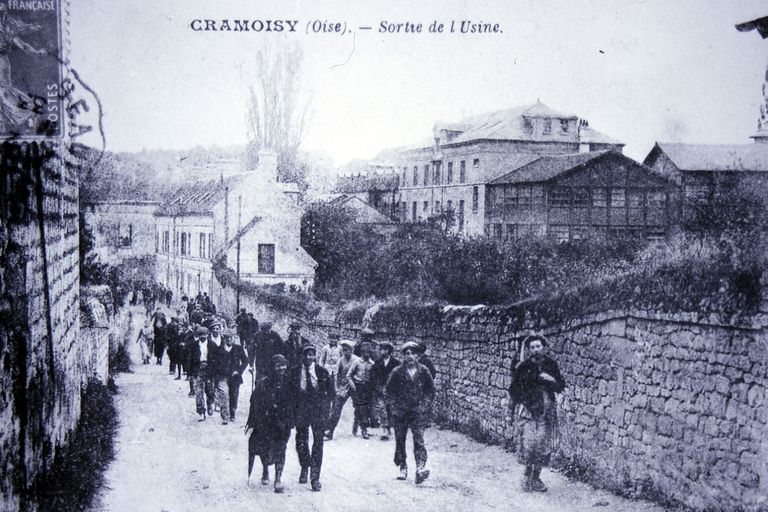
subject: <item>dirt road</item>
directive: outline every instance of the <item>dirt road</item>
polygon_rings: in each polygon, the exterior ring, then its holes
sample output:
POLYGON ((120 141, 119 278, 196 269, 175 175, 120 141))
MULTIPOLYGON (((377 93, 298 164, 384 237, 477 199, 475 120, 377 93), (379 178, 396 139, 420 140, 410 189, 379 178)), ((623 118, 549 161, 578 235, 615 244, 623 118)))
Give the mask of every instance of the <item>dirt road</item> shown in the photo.
MULTIPOLYGON (((433 428, 426 432, 431 477, 417 488, 411 475, 406 482, 396 481, 397 468, 393 463, 394 441, 380 441, 377 436, 367 441, 351 435, 351 401, 347 405, 335 439, 326 443, 322 475, 323 492, 312 492, 308 485, 297 484, 299 468, 292 437, 289 443, 285 473, 286 493, 281 495, 273 493, 271 486, 260 486, 258 461, 249 487, 246 483, 247 439, 243 432, 250 388, 249 383, 242 385, 238 418, 235 424, 222 425, 217 415, 198 423, 193 398, 187 397, 188 382, 174 380, 168 373, 167 362, 162 366, 140 364, 137 346, 131 346, 134 373, 118 375, 116 380, 120 391, 117 401, 121 425, 118 435, 116 459, 107 470, 106 485, 97 499, 96 511, 154 512, 209 511, 363 511, 374 510, 397 511, 537 511, 566 512, 587 510, 662 512, 662 508, 645 502, 629 501, 569 480, 546 469, 542 477, 551 490, 544 494, 522 494, 519 484, 523 469, 513 455, 498 447, 480 444, 460 434, 433 428)), ((415 468, 409 439, 409 467, 415 468)))

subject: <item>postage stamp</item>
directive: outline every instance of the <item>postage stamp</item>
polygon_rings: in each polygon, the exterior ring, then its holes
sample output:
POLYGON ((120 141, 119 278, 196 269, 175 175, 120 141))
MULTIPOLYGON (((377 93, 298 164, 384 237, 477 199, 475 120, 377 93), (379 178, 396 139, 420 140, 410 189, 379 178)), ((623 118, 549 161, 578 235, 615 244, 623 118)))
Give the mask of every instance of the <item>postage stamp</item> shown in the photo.
POLYGON ((62 75, 62 0, 0 0, 0 138, 40 139, 63 137, 64 131, 63 97, 61 93, 62 75))

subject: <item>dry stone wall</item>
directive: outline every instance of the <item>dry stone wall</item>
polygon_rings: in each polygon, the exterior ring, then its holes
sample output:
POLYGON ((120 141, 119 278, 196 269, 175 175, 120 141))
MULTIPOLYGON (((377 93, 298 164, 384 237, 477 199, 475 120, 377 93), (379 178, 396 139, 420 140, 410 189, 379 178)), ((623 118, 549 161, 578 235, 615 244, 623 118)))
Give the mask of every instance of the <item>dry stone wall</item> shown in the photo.
POLYGON ((79 418, 83 365, 83 355, 79 333, 78 180, 75 167, 63 163, 55 146, 5 143, 0 147, 0 298, 0 491, 4 508, 10 510, 32 510, 36 506, 26 498, 38 475, 50 466, 59 447, 63 446, 79 418))
MULTIPOLYGON (((313 318, 305 318, 305 336, 322 345, 331 331, 354 340, 362 327, 374 327, 378 337, 398 344, 410 338, 425 342, 436 369, 438 394, 435 409, 442 420, 479 438, 515 447, 515 438, 509 411, 508 389, 521 342, 529 332, 542 332, 550 339, 552 356, 558 361, 568 385, 559 399, 562 440, 557 458, 559 465, 611 489, 637 495, 650 495, 663 502, 683 504, 696 510, 768 510, 768 343, 766 314, 721 318, 715 315, 655 313, 635 310, 594 313, 571 318, 559 312, 553 321, 546 318, 546 305, 538 304, 506 308, 476 307, 385 307, 341 309, 326 306, 313 318)), ((255 312, 257 319, 273 321, 283 331, 295 317, 241 295, 241 306, 255 312)), ((234 314, 234 294, 223 288, 224 314, 234 314)))

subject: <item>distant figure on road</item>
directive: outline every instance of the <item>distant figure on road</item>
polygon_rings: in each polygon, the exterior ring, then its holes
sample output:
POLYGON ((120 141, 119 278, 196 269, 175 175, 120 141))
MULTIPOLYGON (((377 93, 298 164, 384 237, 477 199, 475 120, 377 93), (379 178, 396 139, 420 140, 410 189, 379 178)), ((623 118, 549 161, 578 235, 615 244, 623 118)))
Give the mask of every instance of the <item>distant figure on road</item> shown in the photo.
POLYGON ((337 365, 338 362, 341 357, 341 348, 338 344, 339 340, 339 335, 334 333, 334 334, 329 335, 329 340, 327 345, 320 352, 317 363, 328 371, 330 375, 335 388, 336 386, 335 381, 337 365))
POLYGON ((392 371, 386 386, 386 397, 391 408, 395 434, 395 449, 394 462, 400 469, 398 480, 406 480, 408 474, 406 450, 406 439, 409 428, 412 433, 415 457, 417 469, 415 483, 420 484, 429 477, 430 473, 425 467, 427 460, 427 451, 424 441, 424 432, 428 424, 428 415, 435 392, 434 383, 429 370, 418 362, 420 350, 418 343, 409 340, 402 347, 403 363, 392 371))
POLYGON ((361 350, 362 357, 352 363, 348 372, 347 380, 351 393, 355 415, 355 419, 360 428, 363 439, 369 439, 369 434, 368 429, 371 423, 371 410, 373 390, 371 379, 371 370, 374 364, 373 355, 373 346, 368 342, 363 342, 361 350))
POLYGON ((385 403, 385 390, 386 384, 391 373, 401 362, 392 355, 394 348, 392 344, 388 341, 384 341, 379 343, 378 347, 381 354, 374 364, 371 370, 371 375, 373 394, 373 416, 375 416, 378 424, 382 429, 382 434, 380 439, 384 441, 389 440, 391 433, 391 407, 385 403))
POLYGON ((329 372, 324 368, 316 363, 316 348, 311 345, 305 345, 301 352, 301 363, 291 369, 291 381, 295 394, 296 412, 294 422, 296 430, 295 438, 296 448, 301 468, 299 483, 306 483, 309 472, 312 491, 321 491, 320 474, 323 457, 324 434, 329 415, 331 403, 335 397, 334 387, 329 372), (312 433, 312 447, 310 456, 309 439, 309 431, 311 427, 312 433))
POLYGON ((143 327, 139 330, 139 334, 137 340, 139 344, 141 352, 142 364, 149 364, 152 353, 152 346, 154 335, 153 329, 150 326, 150 319, 145 319, 143 327))
POLYGON ((302 361, 302 348, 308 343, 307 339, 301 336, 301 324, 297 322, 292 322, 289 326, 289 333, 286 342, 286 350, 289 352, 285 355, 289 360, 289 367, 297 366, 302 361))
POLYGON ((350 390, 347 378, 350 367, 359 358, 353 354, 353 342, 349 340, 340 341, 342 356, 338 361, 336 371, 336 395, 330 416, 327 431, 325 436, 327 440, 332 440, 344 406, 350 395, 350 390))
POLYGON ((521 431, 520 458, 525 467, 524 479, 522 486, 524 491, 546 492, 547 488, 540 478, 542 467, 549 464, 551 454, 557 447, 559 439, 555 394, 564 391, 565 382, 555 361, 544 352, 547 345, 545 337, 536 335, 528 338, 524 344, 528 354, 526 359, 514 369, 512 382, 509 389, 512 411, 518 403, 522 405, 519 416, 515 420, 520 422, 521 431))
POLYGON ((272 357, 272 370, 258 381, 250 400, 250 410, 246 425, 246 434, 251 431, 249 439, 248 474, 250 476, 256 455, 260 456, 262 467, 262 486, 270 483, 269 466, 275 464, 274 492, 279 493, 284 492, 284 486, 281 479, 285 462, 286 447, 290 434, 295 408, 294 397, 287 375, 287 360, 281 353, 272 357))
POLYGON ((221 349, 221 370, 226 382, 228 401, 221 417, 224 417, 228 411, 229 421, 234 422, 236 418, 236 412, 239 395, 240 386, 243 382, 243 375, 248 363, 248 359, 242 346, 234 343, 235 339, 235 334, 232 330, 228 330, 223 333, 224 343, 221 349))
POLYGON ((167 331, 168 323, 165 314, 158 308, 154 315, 152 315, 152 319, 154 335, 154 354, 156 358, 156 364, 161 366, 163 357, 167 343, 167 331))

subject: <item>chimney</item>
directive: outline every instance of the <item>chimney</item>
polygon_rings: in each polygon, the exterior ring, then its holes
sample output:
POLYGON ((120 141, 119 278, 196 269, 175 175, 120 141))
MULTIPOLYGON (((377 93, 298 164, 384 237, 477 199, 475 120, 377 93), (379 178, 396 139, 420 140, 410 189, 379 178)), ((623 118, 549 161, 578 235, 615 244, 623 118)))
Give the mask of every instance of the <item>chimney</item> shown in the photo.
POLYGON ((277 155, 274 151, 268 150, 260 150, 258 153, 258 162, 256 170, 262 177, 272 182, 277 182, 277 155))

